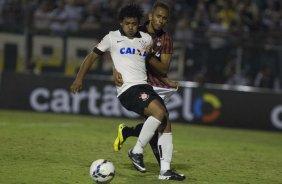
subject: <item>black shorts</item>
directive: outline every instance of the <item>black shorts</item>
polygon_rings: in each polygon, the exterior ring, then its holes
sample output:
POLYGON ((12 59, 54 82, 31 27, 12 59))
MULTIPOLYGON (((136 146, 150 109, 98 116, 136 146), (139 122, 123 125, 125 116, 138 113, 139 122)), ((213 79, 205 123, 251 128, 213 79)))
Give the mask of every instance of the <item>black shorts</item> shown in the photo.
POLYGON ((121 103, 127 110, 135 112, 142 116, 144 116, 144 109, 149 105, 152 100, 157 99, 164 107, 166 110, 166 107, 164 103, 162 98, 157 94, 149 84, 142 84, 140 85, 136 85, 131 87, 124 92, 118 97, 121 103))

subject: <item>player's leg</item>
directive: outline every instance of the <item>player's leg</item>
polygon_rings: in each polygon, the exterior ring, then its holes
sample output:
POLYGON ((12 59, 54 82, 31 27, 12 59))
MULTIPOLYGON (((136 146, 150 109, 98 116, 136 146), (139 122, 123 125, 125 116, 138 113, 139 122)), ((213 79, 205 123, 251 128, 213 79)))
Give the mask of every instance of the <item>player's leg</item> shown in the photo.
MULTIPOLYGON (((129 127, 127 126, 123 123, 118 126, 118 135, 115 141, 115 145, 119 145, 118 146, 118 147, 117 150, 116 149, 114 150, 118 151, 121 149, 123 142, 129 137, 138 137, 140 133, 143 126, 143 123, 140 123, 138 124, 134 127, 129 127), (124 141, 120 141, 121 140, 122 140, 124 141)), ((117 147, 117 146, 114 146, 116 147, 117 147)))
POLYGON ((168 121, 165 125, 167 126, 162 128, 164 129, 162 130, 161 130, 158 141, 158 145, 160 156, 160 161, 161 165, 159 177, 160 180, 176 180, 181 181, 185 179, 185 177, 183 174, 179 174, 171 170, 170 166, 171 166, 172 155, 173 151, 173 145, 172 138, 171 125, 168 121))
POLYGON ((114 142, 114 150, 117 151, 121 150, 122 147, 124 142, 125 142, 128 137, 138 137, 140 133, 143 126, 143 123, 140 123, 138 124, 134 127, 129 127, 122 123, 123 124, 119 124, 118 129, 118 133, 116 138, 114 142))
POLYGON ((166 110, 162 103, 161 104, 158 100, 154 100, 149 104, 148 108, 145 108, 145 113, 151 114, 147 120, 144 124, 139 136, 136 144, 133 149, 131 149, 129 153, 129 157, 131 158, 136 169, 142 172, 146 172, 145 166, 143 160, 143 150, 147 143, 152 138, 154 133, 153 130, 159 129, 160 135, 158 139, 158 144, 160 156, 160 162, 161 167, 159 177, 160 180, 177 180, 181 181, 185 179, 185 177, 183 174, 179 174, 171 170, 170 166, 172 158, 173 147, 172 140, 171 125, 168 119, 168 115, 166 110), (159 122, 160 126, 156 127, 159 122), (155 121, 147 121, 150 119, 155 121))
POLYGON ((143 126, 143 123, 140 123, 138 124, 134 127, 128 127, 126 126, 123 130, 123 134, 125 138, 132 137, 130 136, 137 137, 138 137, 140 133, 143 126))
MULTIPOLYGON (((122 147, 124 142, 125 142, 128 137, 138 137, 140 133, 143 126, 143 122, 138 124, 134 127, 128 127, 123 123, 118 126, 118 133, 116 138, 114 142, 114 150, 117 151, 121 150, 122 147)), ((156 159, 160 166, 160 157, 158 149, 158 131, 155 131, 155 133, 150 142, 149 142, 154 155, 156 159)))
POLYGON ((155 133, 153 137, 152 138, 149 143, 150 143, 150 146, 157 161, 160 166, 160 156, 158 146, 158 139, 159 135, 158 131, 155 131, 155 133))
POLYGON ((162 180, 176 180, 181 181, 185 179, 185 177, 183 174, 179 174, 171 170, 170 166, 171 166, 172 157, 173 151, 173 145, 172 138, 171 123, 169 122, 165 123, 167 124, 161 124, 166 126, 165 127, 161 127, 158 129, 162 128, 159 134, 158 145, 160 157, 160 166, 161 166, 160 170, 159 179, 162 180))
MULTIPOLYGON (((138 124, 134 127, 128 127, 123 123, 118 126, 118 134, 114 142, 114 149, 115 151, 119 151, 122 147, 123 144, 127 138, 132 136, 134 137, 138 137, 140 133, 143 126, 143 122, 138 124)), ((162 98, 166 106, 170 98, 177 90, 178 89, 171 88, 167 88, 153 87, 154 91, 162 98)), ((160 164, 160 157, 158 149, 158 133, 156 130, 155 134, 150 142, 150 145, 153 152, 159 164, 160 164)))
POLYGON ((116 138, 114 142, 114 149, 116 152, 120 150, 127 137, 124 134, 124 129, 127 128, 125 124, 123 123, 121 124, 119 124, 118 129, 118 133, 116 138))
POLYGON ((152 138, 154 136, 155 132, 161 124, 167 122, 166 120, 168 115, 166 109, 163 104, 156 99, 152 100, 154 101, 151 101, 147 108, 145 108, 144 113, 148 117, 144 124, 139 136, 136 144, 133 149, 132 148, 129 152, 129 156, 133 162, 135 168, 141 172, 145 172, 146 171, 143 160, 143 152, 144 148, 149 142, 152 138))
MULTIPOLYGON (((170 88, 165 88, 157 87, 153 87, 154 91, 163 99, 165 105, 167 105, 170 98, 177 90, 178 89, 170 88)), ((162 138, 167 136, 163 136, 157 132, 156 133, 150 142, 150 145, 157 160, 160 166, 160 154, 159 149, 161 145, 159 146, 158 142, 159 136, 159 135, 161 136, 161 140, 164 139, 162 138)), ((166 126, 170 127, 171 125, 169 124, 166 126)))

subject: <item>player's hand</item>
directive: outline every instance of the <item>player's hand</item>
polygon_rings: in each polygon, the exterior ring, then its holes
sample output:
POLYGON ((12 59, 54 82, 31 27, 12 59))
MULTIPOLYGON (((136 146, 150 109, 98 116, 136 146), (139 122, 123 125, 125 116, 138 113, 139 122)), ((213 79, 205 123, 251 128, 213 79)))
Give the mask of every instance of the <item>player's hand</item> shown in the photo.
POLYGON ((177 89, 179 85, 179 83, 177 81, 171 80, 166 77, 161 79, 163 80, 162 81, 166 84, 171 88, 176 88, 177 89))
POLYGON ((152 52, 152 48, 153 47, 150 46, 146 47, 146 52, 147 54, 151 54, 152 52))
POLYGON ((75 80, 71 85, 70 87, 70 91, 75 94, 76 93, 81 91, 82 87, 82 82, 78 81, 75 80))
POLYGON ((118 85, 119 87, 123 85, 123 81, 121 73, 117 72, 119 71, 114 70, 113 75, 114 73, 114 81, 117 87, 118 85))

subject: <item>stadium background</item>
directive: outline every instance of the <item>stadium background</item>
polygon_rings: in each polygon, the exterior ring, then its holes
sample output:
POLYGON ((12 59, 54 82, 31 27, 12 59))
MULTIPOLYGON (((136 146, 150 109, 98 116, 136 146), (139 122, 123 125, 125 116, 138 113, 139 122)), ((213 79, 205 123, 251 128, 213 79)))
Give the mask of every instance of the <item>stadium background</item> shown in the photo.
MULTIPOLYGON (((190 123, 271 130, 282 130, 282 94, 281 90, 282 72, 282 19, 281 0, 225 0, 188 0, 168 1, 172 10, 172 14, 167 29, 174 37, 174 54, 170 73, 170 77, 181 82, 181 88, 169 104, 169 108, 172 120, 190 123)), ((15 109, 48 112, 79 114, 88 114, 113 117, 137 117, 123 110, 114 97, 115 93, 111 75, 111 63, 108 55, 104 56, 92 69, 88 77, 85 89, 78 98, 73 97, 67 90, 83 58, 108 31, 117 28, 117 11, 121 6, 130 1, 106 0, 70 0, 62 1, 40 0, 36 1, 12 0, 1 0, 0 5, 0 70, 1 74, 0 93, 0 109, 15 109), (99 95, 93 96, 93 92, 99 95)), ((136 0, 144 9, 147 14, 154 1, 149 0, 136 0)))

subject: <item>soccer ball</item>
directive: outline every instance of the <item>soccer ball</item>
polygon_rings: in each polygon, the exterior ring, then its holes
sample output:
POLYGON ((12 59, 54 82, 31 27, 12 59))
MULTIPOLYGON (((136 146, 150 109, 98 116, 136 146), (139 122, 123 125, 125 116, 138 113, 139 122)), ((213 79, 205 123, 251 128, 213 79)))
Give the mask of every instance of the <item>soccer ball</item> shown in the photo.
POLYGON ((90 167, 90 173, 89 173, 91 178, 98 183, 108 183, 114 178, 115 174, 115 169, 113 163, 108 160, 103 159, 100 159, 93 161, 90 167))

